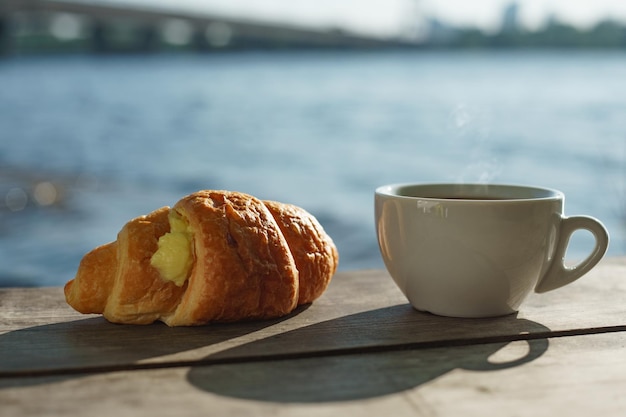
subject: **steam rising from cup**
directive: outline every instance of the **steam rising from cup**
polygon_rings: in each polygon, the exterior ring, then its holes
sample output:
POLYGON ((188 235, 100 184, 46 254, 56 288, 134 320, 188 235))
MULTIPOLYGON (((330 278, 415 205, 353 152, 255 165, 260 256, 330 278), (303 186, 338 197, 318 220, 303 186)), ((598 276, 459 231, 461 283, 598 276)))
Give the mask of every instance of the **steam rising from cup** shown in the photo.
POLYGON ((456 106, 452 111, 450 115, 450 125, 453 130, 453 134, 456 141, 463 144, 462 149, 470 149, 468 156, 468 160, 462 171, 457 176, 456 181, 463 183, 488 183, 492 182, 501 174, 502 168, 498 160, 492 153, 491 139, 490 137, 492 123, 490 111, 461 103, 456 106))

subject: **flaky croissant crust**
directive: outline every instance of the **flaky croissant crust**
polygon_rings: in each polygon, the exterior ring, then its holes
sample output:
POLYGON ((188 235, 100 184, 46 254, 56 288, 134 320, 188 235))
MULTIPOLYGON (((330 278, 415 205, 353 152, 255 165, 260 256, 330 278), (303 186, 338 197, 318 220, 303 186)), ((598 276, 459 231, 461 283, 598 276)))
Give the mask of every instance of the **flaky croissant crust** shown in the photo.
POLYGON ((205 323, 274 318, 290 314, 298 305, 311 303, 325 291, 337 267, 339 254, 332 240, 313 216, 301 208, 288 204, 260 200, 250 195, 233 191, 203 190, 184 197, 172 208, 164 207, 129 221, 118 234, 117 240, 96 248, 84 256, 74 279, 68 282, 64 289, 67 302, 79 312, 103 314, 107 320, 118 323, 148 324, 160 320, 171 326, 201 325, 205 323), (159 238, 170 231, 169 215, 171 209, 183 215, 192 231, 193 264, 187 280, 180 286, 164 278, 149 261, 157 250, 159 238))

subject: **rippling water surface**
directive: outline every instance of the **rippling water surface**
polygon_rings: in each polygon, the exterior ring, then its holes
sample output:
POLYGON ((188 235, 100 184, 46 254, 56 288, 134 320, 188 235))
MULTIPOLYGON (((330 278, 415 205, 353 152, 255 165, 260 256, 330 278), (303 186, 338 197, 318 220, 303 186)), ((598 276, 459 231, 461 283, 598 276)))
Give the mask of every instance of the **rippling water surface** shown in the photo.
MULTIPOLYGON (((214 55, 90 56, 15 57, 0 61, 0 285, 60 285, 72 277, 84 252, 113 239, 128 219, 174 202, 184 195, 205 187, 244 191, 262 198, 295 203, 314 213, 339 245, 342 270, 383 266, 377 248, 373 220, 373 191, 376 186, 391 182, 428 181, 527 183, 561 189, 566 195, 566 214, 589 214, 604 221, 612 235, 610 255, 623 254, 626 132, 626 54, 617 52, 428 52, 237 53, 214 55)), ((591 241, 583 235, 574 239, 571 257, 583 256, 591 241)))

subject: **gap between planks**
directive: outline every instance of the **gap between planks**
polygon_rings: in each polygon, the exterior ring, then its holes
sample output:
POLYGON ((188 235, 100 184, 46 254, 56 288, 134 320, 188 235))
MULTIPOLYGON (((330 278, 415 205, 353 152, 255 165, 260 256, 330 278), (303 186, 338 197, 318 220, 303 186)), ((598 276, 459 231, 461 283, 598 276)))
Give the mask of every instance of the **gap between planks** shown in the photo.
POLYGON ((187 367, 211 366, 235 364, 254 363, 345 356, 364 354, 380 354, 400 351, 426 349, 456 347, 535 340, 622 332, 626 332, 626 325, 611 326, 531 333, 523 333, 516 335, 507 335, 445 340, 439 341, 412 342, 384 345, 377 345, 330 349, 319 351, 311 351, 258 355, 252 355, 244 357, 219 357, 215 355, 210 358, 195 360, 165 361, 167 362, 92 366, 85 366, 78 368, 65 368, 32 370, 0 371, 0 378, 41 377, 87 374, 98 374, 115 372, 187 367))

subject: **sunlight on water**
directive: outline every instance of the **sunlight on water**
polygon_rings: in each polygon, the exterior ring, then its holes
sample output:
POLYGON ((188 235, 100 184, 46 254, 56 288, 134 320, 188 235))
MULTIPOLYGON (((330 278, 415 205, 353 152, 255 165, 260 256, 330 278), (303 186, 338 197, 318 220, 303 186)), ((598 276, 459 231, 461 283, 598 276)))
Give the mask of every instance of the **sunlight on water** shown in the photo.
MULTIPOLYGON (((624 254, 626 122, 626 56, 618 53, 549 52, 407 53, 246 53, 191 55, 11 58, 0 61, 0 127, 0 285, 59 285, 72 276, 84 252, 113 239, 126 220, 173 203, 186 194, 205 187, 245 191, 260 197, 298 204, 315 214, 339 246, 342 269, 382 267, 373 224, 373 190, 381 184, 412 181, 495 182, 535 184, 559 189, 566 193, 566 215, 587 214, 603 220, 611 233, 610 255, 624 254)), ((583 257, 588 244, 577 239, 567 257, 583 257)), ((227 42, 228 29, 216 28, 215 40, 227 42)), ((172 27, 172 42, 181 40, 184 29, 172 27)))

